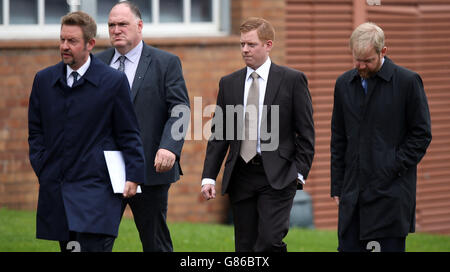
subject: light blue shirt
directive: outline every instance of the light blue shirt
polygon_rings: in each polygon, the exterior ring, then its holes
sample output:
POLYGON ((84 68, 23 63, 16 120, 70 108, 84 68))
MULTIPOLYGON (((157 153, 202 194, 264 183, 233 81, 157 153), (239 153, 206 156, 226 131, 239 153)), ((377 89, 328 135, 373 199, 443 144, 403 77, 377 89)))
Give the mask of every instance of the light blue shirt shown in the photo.
MULTIPOLYGON (((139 62, 142 53, 143 45, 143 41, 139 42, 137 46, 132 49, 124 55, 126 57, 125 64, 125 69, 124 71, 127 77, 129 83, 130 89, 131 89, 139 62)), ((115 69, 118 69, 120 62, 118 59, 121 55, 118 51, 119 50, 115 49, 115 53, 111 61, 110 66, 111 67, 115 69)))

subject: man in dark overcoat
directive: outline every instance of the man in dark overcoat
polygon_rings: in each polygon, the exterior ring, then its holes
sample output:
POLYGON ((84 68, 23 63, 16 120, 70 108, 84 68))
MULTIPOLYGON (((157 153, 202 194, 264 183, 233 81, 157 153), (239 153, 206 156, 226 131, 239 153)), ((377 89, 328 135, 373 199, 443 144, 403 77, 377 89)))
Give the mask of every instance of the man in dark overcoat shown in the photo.
POLYGON ((95 44, 96 22, 84 12, 75 12, 62 17, 60 47, 62 61, 37 73, 34 80, 29 102, 29 151, 30 161, 40 183, 37 216, 37 238, 60 241, 61 251, 73 248, 83 251, 111 251, 114 239, 117 235, 121 216, 122 197, 128 198, 136 194, 138 183, 143 183, 145 178, 145 159, 136 117, 130 97, 130 90, 126 76, 118 71, 109 67, 90 53, 95 44), (104 154, 108 150, 121 150, 124 158, 126 178, 123 195, 113 193, 104 154))
POLYGON ((431 141, 431 124, 428 104, 421 77, 416 73, 397 65, 386 56, 387 49, 384 44, 384 34, 382 29, 373 23, 364 23, 355 29, 350 39, 350 44, 355 68, 346 72, 337 79, 335 87, 331 131, 331 195, 339 205, 338 227, 339 251, 364 251, 374 246, 382 251, 404 251, 407 233, 415 231, 416 181, 417 165, 423 157, 431 141))

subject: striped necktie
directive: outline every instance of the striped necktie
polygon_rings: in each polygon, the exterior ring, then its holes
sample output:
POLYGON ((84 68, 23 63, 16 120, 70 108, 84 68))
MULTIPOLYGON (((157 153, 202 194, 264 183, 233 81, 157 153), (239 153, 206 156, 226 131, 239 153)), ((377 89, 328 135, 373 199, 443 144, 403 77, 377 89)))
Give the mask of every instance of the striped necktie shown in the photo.
POLYGON ((119 64, 118 70, 122 72, 125 72, 125 61, 126 57, 122 55, 122 57, 121 55, 118 59, 120 63, 119 64))

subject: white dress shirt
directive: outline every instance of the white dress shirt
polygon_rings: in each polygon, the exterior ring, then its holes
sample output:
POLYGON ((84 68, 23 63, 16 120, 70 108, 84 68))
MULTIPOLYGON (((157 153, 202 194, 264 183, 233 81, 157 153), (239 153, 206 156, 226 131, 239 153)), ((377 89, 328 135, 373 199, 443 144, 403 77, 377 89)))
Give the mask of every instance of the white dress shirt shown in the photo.
POLYGON ((68 64, 67 66, 66 73, 66 77, 67 85, 70 87, 72 87, 74 80, 73 75, 70 74, 74 71, 78 73, 79 74, 77 80, 80 80, 81 78, 86 72, 90 65, 91 61, 90 55, 89 57, 88 55, 88 60, 77 70, 76 71, 72 69, 68 64))
MULTIPOLYGON (((143 45, 143 41, 139 42, 137 46, 124 55, 126 57, 125 64, 125 69, 124 71, 127 77, 129 84, 131 90, 132 86, 138 65, 142 53, 143 45)), ((115 48, 115 53, 111 61, 110 66, 111 67, 115 69, 118 69, 120 62, 118 59, 121 55, 115 48)))
MULTIPOLYGON (((272 63, 270 57, 268 57, 264 64, 255 70, 247 66, 247 70, 246 79, 244 87, 244 99, 243 103, 244 107, 244 112, 245 112, 249 90, 253 80, 251 76, 252 73, 255 72, 259 75, 258 81, 259 85, 259 101, 258 132, 260 131, 260 126, 261 124, 264 101, 268 79, 270 68, 272 63)), ((202 181, 202 186, 206 184, 210 184, 215 185, 215 179, 205 178, 202 181)), ((257 153, 261 155, 260 137, 260 133, 258 133, 257 143, 257 153)), ((305 182, 302 174, 298 172, 298 178, 301 183, 305 184, 305 182)))

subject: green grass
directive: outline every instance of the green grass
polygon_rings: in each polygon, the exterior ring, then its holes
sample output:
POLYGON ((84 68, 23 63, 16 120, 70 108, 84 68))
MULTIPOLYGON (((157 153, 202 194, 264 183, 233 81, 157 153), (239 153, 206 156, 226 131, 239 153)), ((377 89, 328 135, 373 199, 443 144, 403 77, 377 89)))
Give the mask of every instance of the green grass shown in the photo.
MULTIPOLYGON (((175 223, 169 223, 175 252, 234 252, 234 232, 232 226, 213 224, 175 223)), ((35 212, 25 211, 15 211, 2 208, 0 212, 0 252, 54 252, 59 250, 58 242, 41 240, 35 238, 35 212)), ((336 252, 337 244, 337 238, 336 231, 292 228, 285 239, 289 252, 336 252)), ((450 252, 450 236, 415 233, 408 236, 406 246, 407 252, 450 252)), ((113 251, 118 252, 142 252, 138 234, 132 219, 124 218, 121 224, 118 236, 113 251)))

